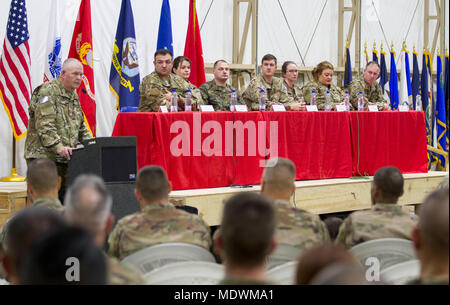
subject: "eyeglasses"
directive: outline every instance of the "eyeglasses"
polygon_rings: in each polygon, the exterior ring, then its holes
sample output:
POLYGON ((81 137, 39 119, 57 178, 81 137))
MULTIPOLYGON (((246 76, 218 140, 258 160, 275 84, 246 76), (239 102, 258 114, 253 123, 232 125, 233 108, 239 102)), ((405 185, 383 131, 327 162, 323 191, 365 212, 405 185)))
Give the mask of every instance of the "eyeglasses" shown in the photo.
POLYGON ((287 70, 287 72, 292 73, 298 73, 298 70, 287 70))

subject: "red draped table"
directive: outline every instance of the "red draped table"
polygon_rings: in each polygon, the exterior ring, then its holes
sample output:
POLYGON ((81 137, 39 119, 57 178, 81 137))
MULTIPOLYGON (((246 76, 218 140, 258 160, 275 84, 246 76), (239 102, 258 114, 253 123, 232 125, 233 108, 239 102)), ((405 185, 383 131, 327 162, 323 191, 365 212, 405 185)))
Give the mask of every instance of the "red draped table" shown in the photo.
POLYGON ((426 149, 425 126, 423 113, 415 112, 402 113, 310 112, 181 112, 177 113, 120 113, 117 118, 112 136, 137 136, 138 169, 150 164, 162 166, 168 174, 174 190, 219 187, 233 185, 257 184, 260 182, 264 161, 275 156, 289 158, 295 163, 297 171, 296 180, 336 178, 349 177, 355 175, 367 173, 372 175, 377 168, 387 165, 394 165, 404 172, 426 172, 426 149))

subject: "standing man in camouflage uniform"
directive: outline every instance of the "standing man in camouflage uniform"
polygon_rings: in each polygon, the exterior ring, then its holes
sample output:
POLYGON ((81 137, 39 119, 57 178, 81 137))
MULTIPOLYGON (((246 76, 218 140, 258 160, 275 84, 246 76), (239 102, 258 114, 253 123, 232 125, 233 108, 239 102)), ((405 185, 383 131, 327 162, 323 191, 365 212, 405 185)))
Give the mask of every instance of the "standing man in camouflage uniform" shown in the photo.
POLYGON ((411 233, 418 220, 416 216, 402 211, 402 207, 397 204, 399 197, 403 196, 404 180, 402 174, 396 167, 384 167, 376 171, 373 179, 371 191, 372 207, 370 210, 358 211, 351 214, 345 219, 339 230, 336 242, 344 245, 349 248, 366 241, 382 238, 401 238, 411 240, 411 233))
POLYGON ((262 73, 253 78, 242 95, 243 99, 249 110, 258 111, 259 107, 260 92, 263 88, 266 94, 266 110, 270 111, 272 105, 279 104, 290 105, 294 100, 287 95, 287 89, 284 85, 282 79, 274 77, 275 71, 277 68, 277 60, 275 56, 267 53, 262 59, 261 67, 262 73))
POLYGON ((190 243, 204 248, 209 251, 211 246, 211 241, 210 230, 206 223, 196 215, 175 208, 169 201, 169 194, 171 190, 171 186, 163 169, 157 166, 146 166, 139 171, 136 181, 136 185, 135 194, 141 205, 141 211, 122 218, 117 224, 115 228, 109 237, 109 254, 120 259, 124 258, 140 250, 156 244, 172 242, 190 243))
POLYGON ((354 109, 358 109, 358 97, 360 92, 364 93, 363 94, 365 110, 367 110, 369 105, 377 105, 379 111, 383 111, 388 109, 388 105, 384 97, 382 90, 380 86, 376 80, 380 72, 380 67, 378 63, 374 61, 370 61, 367 65, 363 72, 363 76, 353 80, 348 86, 348 90, 350 94, 350 101, 354 109))
POLYGON ((37 158, 47 158, 55 162, 58 170, 58 173, 62 180, 59 195, 60 200, 62 201, 66 186, 66 176, 68 164, 72 151, 78 143, 91 138, 91 134, 86 125, 76 90, 81 84, 83 73, 83 68, 81 62, 73 58, 69 58, 63 64, 60 77, 50 82, 45 83, 35 89, 30 102, 29 111, 29 121, 24 155, 28 165, 33 160, 37 158))
MULTIPOLYGON (((112 198, 101 178, 94 175, 79 175, 68 190, 65 202, 65 211, 64 216, 69 224, 75 226, 82 228, 89 232, 95 244, 102 250, 105 243, 105 238, 112 228, 114 223, 114 217, 111 213, 112 202, 112 198)), ((140 272, 132 266, 120 262, 115 258, 109 257, 105 254, 107 269, 107 284, 114 285, 123 285, 146 284, 140 272)))
MULTIPOLYGON (((212 71, 214 75, 214 79, 201 85, 199 89, 201 90, 202 97, 205 104, 212 105, 216 111, 230 111, 230 99, 232 90, 235 90, 231 85, 227 84, 230 72, 229 64, 224 60, 217 60, 214 64, 212 71)), ((237 103, 240 104, 240 98, 238 93, 236 90, 237 98, 237 103)))
MULTIPOLYGON (((172 90, 176 90, 178 101, 178 105, 179 109, 184 109, 184 99, 186 92, 189 88, 189 83, 179 76, 172 73, 173 61, 173 55, 169 50, 165 49, 155 51, 154 59, 155 71, 145 77, 142 81, 139 88, 140 102, 137 112, 158 112, 161 105, 170 108, 170 105, 172 90)), ((192 99, 192 108, 195 109, 197 104, 200 103, 193 94, 192 99)))
POLYGON ((279 244, 291 245, 303 250, 317 244, 330 241, 329 234, 326 225, 321 221, 320 217, 304 210, 295 208, 291 206, 290 201, 292 195, 295 191, 295 166, 291 160, 280 158, 275 158, 268 161, 263 173, 261 184, 261 194, 273 200, 278 219, 276 233, 279 244))
POLYGON ((302 89, 305 102, 308 106, 310 104, 312 91, 314 90, 316 94, 316 102, 318 110, 324 110, 324 107, 326 99, 327 91, 329 91, 330 95, 330 103, 333 108, 338 104, 342 102, 344 98, 344 93, 342 89, 332 84, 334 69, 333 65, 329 61, 325 61, 320 63, 313 69, 312 74, 314 79, 305 85, 302 89))

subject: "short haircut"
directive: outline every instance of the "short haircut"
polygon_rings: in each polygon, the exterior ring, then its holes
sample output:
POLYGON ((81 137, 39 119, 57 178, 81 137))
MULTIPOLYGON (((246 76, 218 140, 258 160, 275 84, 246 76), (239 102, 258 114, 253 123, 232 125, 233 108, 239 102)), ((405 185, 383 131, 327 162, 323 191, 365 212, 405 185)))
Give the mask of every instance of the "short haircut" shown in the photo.
POLYGON ((404 180, 403 176, 398 168, 390 166, 378 169, 375 173, 373 180, 374 185, 380 190, 384 199, 395 201, 403 194, 404 180))
POLYGON ((269 61, 273 60, 275 61, 275 65, 277 65, 277 58, 273 55, 271 54, 267 54, 263 56, 261 62, 262 65, 264 61, 269 61))
POLYGON ((287 67, 291 64, 293 64, 297 66, 295 62, 291 61, 285 61, 282 66, 281 71, 281 72, 285 74, 286 72, 287 74, 287 67))
POLYGON ((310 284, 314 277, 322 271, 326 267, 339 262, 348 263, 357 265, 358 261, 353 256, 343 245, 337 245, 330 243, 326 243, 313 246, 303 252, 299 259, 296 275, 296 285, 306 285, 310 284))
POLYGON ((421 241, 427 248, 432 253, 440 257, 446 257, 448 261, 449 251, 449 187, 445 188, 441 188, 434 191, 428 195, 421 206, 419 214, 419 220, 418 227, 421 233, 421 241))
POLYGON ((331 63, 327 61, 324 61, 320 63, 313 69, 312 74, 315 80, 317 81, 319 77, 322 73, 324 70, 329 69, 334 71, 334 67, 331 63))
POLYGON ((179 56, 175 58, 173 63, 172 72, 173 72, 180 67, 183 62, 186 61, 190 63, 188 64, 191 64, 191 60, 188 58, 184 56, 179 56))
POLYGON ((172 59, 173 57, 173 55, 171 51, 167 49, 161 49, 157 50, 154 54, 154 59, 156 59, 156 56, 161 55, 170 55, 172 59))
POLYGON ((102 285, 106 284, 107 272, 106 258, 101 249, 96 246, 88 232, 80 228, 70 227, 63 227, 51 231, 37 239, 32 245, 31 252, 20 271, 22 283, 27 285, 44 284, 72 284, 95 285, 102 285))
POLYGON ((343 221, 341 218, 337 217, 329 217, 325 219, 324 222, 327 227, 330 237, 331 240, 334 241, 338 235, 339 229, 343 221))
POLYGON ((222 62, 228 64, 228 62, 222 59, 218 59, 220 60, 215 61, 213 67, 215 69, 216 69, 218 64, 222 62))
POLYGON ((81 227, 89 231, 94 237, 97 232, 105 227, 107 218, 110 214, 112 203, 112 197, 106 187, 102 178, 91 174, 84 174, 77 177, 65 195, 65 216, 70 224, 81 227))
POLYGON ((271 249, 276 225, 276 213, 272 203, 267 199, 260 195, 253 193, 240 193, 229 198, 224 206, 222 222, 220 226, 222 242, 226 260, 230 265, 242 267, 253 267, 263 264, 271 249))
POLYGON ((170 185, 166 174, 163 168, 156 166, 146 166, 140 170, 137 176, 136 181, 136 188, 144 199, 145 201, 150 202, 159 200, 167 198, 169 193, 170 185))
POLYGON ((41 194, 48 193, 52 191, 57 191, 58 183, 58 175, 57 168, 54 162, 49 159, 40 158, 34 160, 28 164, 27 172, 27 176, 26 178, 31 187, 37 192, 41 194))
POLYGON ((69 67, 77 65, 81 67, 83 67, 83 65, 78 59, 74 58, 67 58, 63 63, 62 67, 62 71, 64 71, 68 69, 69 67))
POLYGON ((365 69, 366 69, 370 66, 372 65, 376 65, 380 70, 381 68, 378 62, 374 61, 369 61, 371 62, 368 62, 365 69))
POLYGON ((282 158, 273 158, 268 161, 264 170, 262 179, 269 191, 279 191, 286 192, 291 190, 295 182, 296 171, 294 163, 290 160, 282 158))
POLYGON ((6 233, 4 245, 6 253, 17 271, 19 270, 23 263, 24 259, 28 256, 32 243, 38 236, 51 230, 56 227, 67 226, 62 216, 54 211, 44 207, 34 207, 32 208, 27 208, 19 212, 10 219, 5 225, 6 233))

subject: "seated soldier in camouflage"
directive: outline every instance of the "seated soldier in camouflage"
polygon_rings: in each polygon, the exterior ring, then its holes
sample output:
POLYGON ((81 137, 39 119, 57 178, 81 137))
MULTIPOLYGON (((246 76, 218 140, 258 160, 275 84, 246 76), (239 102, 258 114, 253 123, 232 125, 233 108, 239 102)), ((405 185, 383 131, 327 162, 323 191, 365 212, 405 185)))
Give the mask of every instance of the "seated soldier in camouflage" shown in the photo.
MULTIPOLYGON (((158 112, 161 105, 170 108, 170 105, 172 90, 176 90, 178 101, 178 106, 180 110, 184 110, 184 98, 187 90, 189 90, 189 83, 179 76, 172 73, 173 57, 171 52, 167 49, 163 49, 155 51, 154 59, 155 71, 145 77, 142 81, 139 88, 140 102, 137 112, 158 112)), ((194 110, 199 102, 193 94, 192 96, 192 107, 194 110)))
POLYGON ((417 225, 413 230, 412 237, 417 256, 420 261, 421 268, 419 278, 412 281, 407 284, 420 285, 449 285, 449 188, 448 187, 438 189, 428 195, 424 202, 420 207, 419 217, 419 221, 417 225))
POLYGON ((279 158, 275 158, 268 161, 263 173, 261 184, 261 194, 273 200, 277 213, 278 222, 277 223, 276 234, 279 244, 291 245, 303 250, 320 243, 330 241, 329 234, 325 223, 321 221, 320 217, 304 210, 295 208, 291 206, 290 201, 291 197, 295 191, 295 179, 296 171, 294 163, 287 159, 279 158))
POLYGON ((310 104, 312 91, 315 91, 317 108, 320 110, 324 110, 324 107, 326 99, 327 91, 329 91, 330 95, 330 103, 333 108, 335 108, 337 104, 341 104, 344 98, 344 93, 341 88, 338 87, 333 84, 332 83, 334 68, 332 64, 327 61, 324 61, 317 65, 312 72, 314 80, 306 84, 302 89, 305 102, 308 106, 310 104))
POLYGON ((165 171, 161 167, 155 166, 146 166, 140 170, 137 176, 135 194, 141 206, 141 211, 122 218, 118 223, 109 237, 109 254, 122 260, 124 258, 140 250, 156 244, 171 242, 177 242, 194 244, 210 251, 211 241, 210 230, 207 224, 198 216, 175 208, 169 201, 169 194, 171 190, 171 185, 167 178, 165 171))
POLYGON ((221 227, 221 234, 214 239, 215 247, 221 256, 225 269, 225 278, 218 284, 227 285, 266 285, 275 284, 268 281, 265 274, 266 266, 266 258, 274 251, 277 246, 277 241, 275 236, 276 220, 276 212, 273 206, 269 200, 260 195, 252 193, 240 193, 229 198, 224 206, 221 227))
POLYGON ((189 85, 189 89, 193 98, 193 99, 197 101, 197 105, 203 104, 202 100, 202 96, 200 90, 193 84, 189 81, 190 73, 191 75, 191 60, 188 58, 184 56, 180 56, 176 57, 173 63, 172 72, 173 73, 179 76, 185 80, 189 85))
POLYGON ((402 211, 402 207, 397 204, 399 197, 403 196, 404 180, 402 174, 396 167, 384 167, 377 170, 373 178, 371 190, 372 209, 363 211, 357 211, 349 215, 342 224, 335 242, 344 245, 349 248, 366 241, 383 238, 401 238, 411 240, 411 233, 418 220, 416 215, 411 215, 402 211))
POLYGON ((376 80, 380 72, 380 67, 378 63, 374 61, 369 62, 364 70, 363 76, 359 78, 355 79, 350 83, 346 89, 349 91, 350 97, 350 101, 354 109, 358 109, 358 97, 360 92, 364 93, 363 94, 365 109, 366 111, 368 109, 368 105, 377 105, 379 111, 383 111, 388 109, 388 105, 384 97, 382 90, 380 86, 376 80))
MULTIPOLYGON (((64 216, 69 224, 84 229, 89 232, 94 242, 100 249, 104 248, 105 238, 111 230, 114 224, 114 217, 111 212, 112 202, 112 197, 101 178, 90 174, 88 175, 84 174, 77 177, 69 189, 65 199, 65 211, 64 216)), ((137 284, 144 285, 145 283, 140 272, 132 266, 119 262, 116 258, 110 257, 105 254, 107 269, 107 284, 112 285, 133 285, 137 284)))
MULTIPOLYGON (((199 88, 201 91, 203 102, 206 104, 212 105, 216 111, 230 111, 230 101, 232 90, 235 90, 231 85, 227 84, 230 72, 229 65, 225 60, 217 60, 214 64, 212 72, 214 76, 214 79, 201 85, 199 88)), ((240 98, 239 94, 236 89, 237 97, 237 104, 240 104, 240 98)))
POLYGON ((296 83, 298 76, 298 67, 293 61, 287 61, 283 63, 281 70, 282 76, 284 80, 284 84, 287 90, 288 96, 292 98, 296 103, 286 106, 286 110, 294 111, 293 110, 305 111, 306 109, 302 91, 300 87, 296 83))
POLYGON ((283 85, 283 80, 274 76, 277 65, 277 61, 276 57, 270 54, 266 54, 262 59, 261 68, 261 73, 251 80, 248 86, 242 95, 242 97, 249 110, 258 111, 259 109, 260 90, 264 90, 266 95, 266 110, 270 111, 272 105, 283 104, 286 106, 294 103, 294 100, 287 95, 287 88, 283 85))

